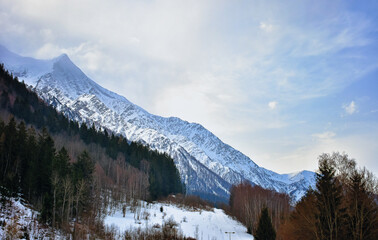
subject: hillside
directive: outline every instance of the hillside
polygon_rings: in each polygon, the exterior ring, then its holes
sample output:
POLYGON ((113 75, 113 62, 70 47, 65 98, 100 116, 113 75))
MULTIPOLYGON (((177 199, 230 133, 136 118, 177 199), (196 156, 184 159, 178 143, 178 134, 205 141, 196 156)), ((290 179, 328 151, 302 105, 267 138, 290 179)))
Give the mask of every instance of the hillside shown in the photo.
POLYGON ((5 47, 0 47, 0 62, 4 63, 5 67, 37 93, 40 97, 70 118, 90 125, 94 124, 98 128, 108 129, 127 138, 132 141, 138 142, 160 152, 166 153, 173 158, 181 177, 187 188, 187 192, 195 194, 215 200, 227 200, 231 185, 245 180, 263 187, 287 193, 296 201, 305 193, 309 186, 314 186, 314 173, 306 171, 290 174, 278 174, 255 164, 251 159, 222 141, 198 123, 190 123, 174 117, 166 118, 150 114, 140 107, 132 103, 125 98, 103 88, 85 75, 78 67, 73 64, 66 54, 50 60, 39 60, 20 56, 8 51, 5 47))
POLYGON ((198 209, 182 206, 167 202, 149 204, 145 202, 139 202, 140 209, 128 207, 124 218, 122 209, 116 210, 106 217, 104 221, 106 226, 121 238, 122 234, 131 234, 137 231, 150 231, 159 230, 168 223, 174 224, 173 230, 187 237, 191 237, 195 239, 208 239, 227 240, 230 236, 225 232, 233 232, 232 239, 237 239, 242 240, 253 239, 252 235, 248 234, 246 227, 226 214, 221 209, 198 209))
MULTIPOLYGON (((0 170, 2 174, 0 178, 1 209, 6 208, 11 198, 22 199, 33 207, 38 222, 63 230, 67 234, 81 236, 87 232, 100 237, 104 234, 102 219, 109 204, 127 203, 136 199, 153 200, 177 193, 183 193, 184 188, 180 180, 178 172, 171 158, 165 154, 159 153, 139 144, 131 142, 124 138, 95 128, 69 120, 43 101, 33 92, 26 88, 25 84, 18 82, 0 65, 0 170), (85 231, 76 228, 80 226, 85 227, 85 231)), ((8 222, 4 220, 2 227, 8 226, 8 222)))

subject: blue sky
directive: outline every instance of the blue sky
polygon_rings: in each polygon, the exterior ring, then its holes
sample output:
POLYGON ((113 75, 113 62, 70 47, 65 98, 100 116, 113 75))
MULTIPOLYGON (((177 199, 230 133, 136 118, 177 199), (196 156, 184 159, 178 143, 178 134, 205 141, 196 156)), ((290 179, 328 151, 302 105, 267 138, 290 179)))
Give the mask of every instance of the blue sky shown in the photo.
POLYGON ((17 1, 1 0, 0 5, 0 43, 17 53, 38 58, 52 58, 64 52, 90 77, 103 86, 120 94, 152 113, 164 116, 176 116, 191 122, 201 123, 224 141, 249 156, 260 166, 282 173, 297 171, 304 169, 313 170, 317 169, 317 156, 324 152, 345 151, 361 165, 378 174, 378 1, 157 1, 102 1, 98 0, 64 1, 17 1))

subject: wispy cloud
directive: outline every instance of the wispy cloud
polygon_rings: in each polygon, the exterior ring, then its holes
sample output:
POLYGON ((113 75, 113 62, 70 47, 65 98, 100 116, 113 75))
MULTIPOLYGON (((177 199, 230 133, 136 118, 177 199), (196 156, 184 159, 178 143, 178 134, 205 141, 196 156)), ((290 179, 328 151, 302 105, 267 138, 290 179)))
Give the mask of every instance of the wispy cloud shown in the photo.
POLYGON ((268 107, 273 110, 274 109, 277 107, 278 102, 276 101, 272 101, 268 103, 268 107))
MULTIPOLYGON (((185 2, 169 0, 147 1, 116 0, 106 1, 98 0, 34 1, 21 0, 17 1, 0 1, 0 43, 21 54, 42 58, 54 57, 64 52, 92 78, 103 86, 124 96, 152 113, 167 116, 177 116, 189 121, 201 123, 237 149, 244 148, 244 152, 250 156, 254 156, 251 138, 259 139, 263 142, 269 140, 268 132, 279 129, 283 135, 335 139, 331 131, 325 134, 318 116, 324 116, 324 120, 342 124, 332 113, 342 108, 344 114, 356 114, 362 104, 358 101, 345 104, 337 99, 336 109, 332 109, 332 104, 317 105, 317 101, 333 96, 378 68, 376 21, 377 6, 357 3, 358 8, 348 1, 323 1, 309 2, 300 0, 286 1, 200 1, 185 2), (247 141, 239 139, 242 132, 252 137, 247 141), (297 122, 307 122, 298 126, 297 122)), ((269 159, 276 168, 286 167, 277 160, 269 159)), ((285 145, 288 141, 281 140, 281 135, 276 134, 277 144, 285 145)), ((272 151, 272 146, 267 144, 261 150, 267 152, 272 151)))
POLYGON ((327 132, 312 134, 312 136, 323 140, 330 139, 336 136, 336 133, 335 133, 331 131, 325 131, 327 132))
POLYGON ((259 24, 260 29, 264 31, 269 33, 270 32, 272 31, 274 27, 273 26, 273 25, 268 23, 262 22, 260 22, 260 26, 259 24))
POLYGON ((347 114, 351 115, 357 112, 357 106, 354 101, 352 101, 348 104, 343 105, 343 108, 347 114))

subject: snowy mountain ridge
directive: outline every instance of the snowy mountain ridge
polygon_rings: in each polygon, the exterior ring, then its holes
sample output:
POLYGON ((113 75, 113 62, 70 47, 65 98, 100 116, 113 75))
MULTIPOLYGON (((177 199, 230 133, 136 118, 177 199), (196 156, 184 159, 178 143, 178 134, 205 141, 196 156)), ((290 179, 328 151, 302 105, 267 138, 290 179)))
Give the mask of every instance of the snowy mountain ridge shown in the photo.
POLYGON ((315 176, 313 172, 305 171, 294 174, 279 174, 258 166, 250 158, 223 142, 212 133, 199 124, 185 121, 175 117, 165 118, 151 114, 121 96, 102 87, 89 78, 64 54, 50 60, 39 60, 27 57, 23 57, 9 51, 4 47, 0 46, 0 60, 9 71, 32 88, 42 98, 70 118, 80 122, 93 123, 98 127, 106 128, 118 134, 122 134, 129 140, 143 143, 151 148, 168 154, 173 158, 182 178, 186 185, 188 192, 203 195, 213 195, 224 199, 228 197, 230 185, 246 180, 266 188, 288 193, 294 200, 298 200, 305 192, 309 186, 314 186, 315 176))

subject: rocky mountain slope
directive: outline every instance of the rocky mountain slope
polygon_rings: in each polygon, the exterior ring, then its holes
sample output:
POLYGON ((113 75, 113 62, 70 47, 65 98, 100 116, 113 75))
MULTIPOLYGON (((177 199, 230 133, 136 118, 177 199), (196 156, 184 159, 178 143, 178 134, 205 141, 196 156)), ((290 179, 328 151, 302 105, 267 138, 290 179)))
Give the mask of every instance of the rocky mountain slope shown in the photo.
POLYGON ((286 192, 296 201, 303 195, 308 187, 314 185, 314 173, 307 171, 290 174, 279 174, 256 165, 250 158, 223 142, 212 133, 199 124, 185 121, 175 117, 165 118, 151 114, 129 101, 124 97, 105 89, 86 76, 65 54, 50 60, 40 60, 27 57, 23 57, 9 51, 4 47, 0 45, 0 62, 20 80, 25 82, 47 102, 72 119, 91 124, 93 123, 98 127, 105 128, 115 133, 124 135, 127 139, 148 145, 153 149, 169 154, 174 160, 189 193, 193 193, 208 197, 212 196, 216 199, 227 199, 231 185, 246 180, 266 188, 274 189, 280 192, 286 192))

